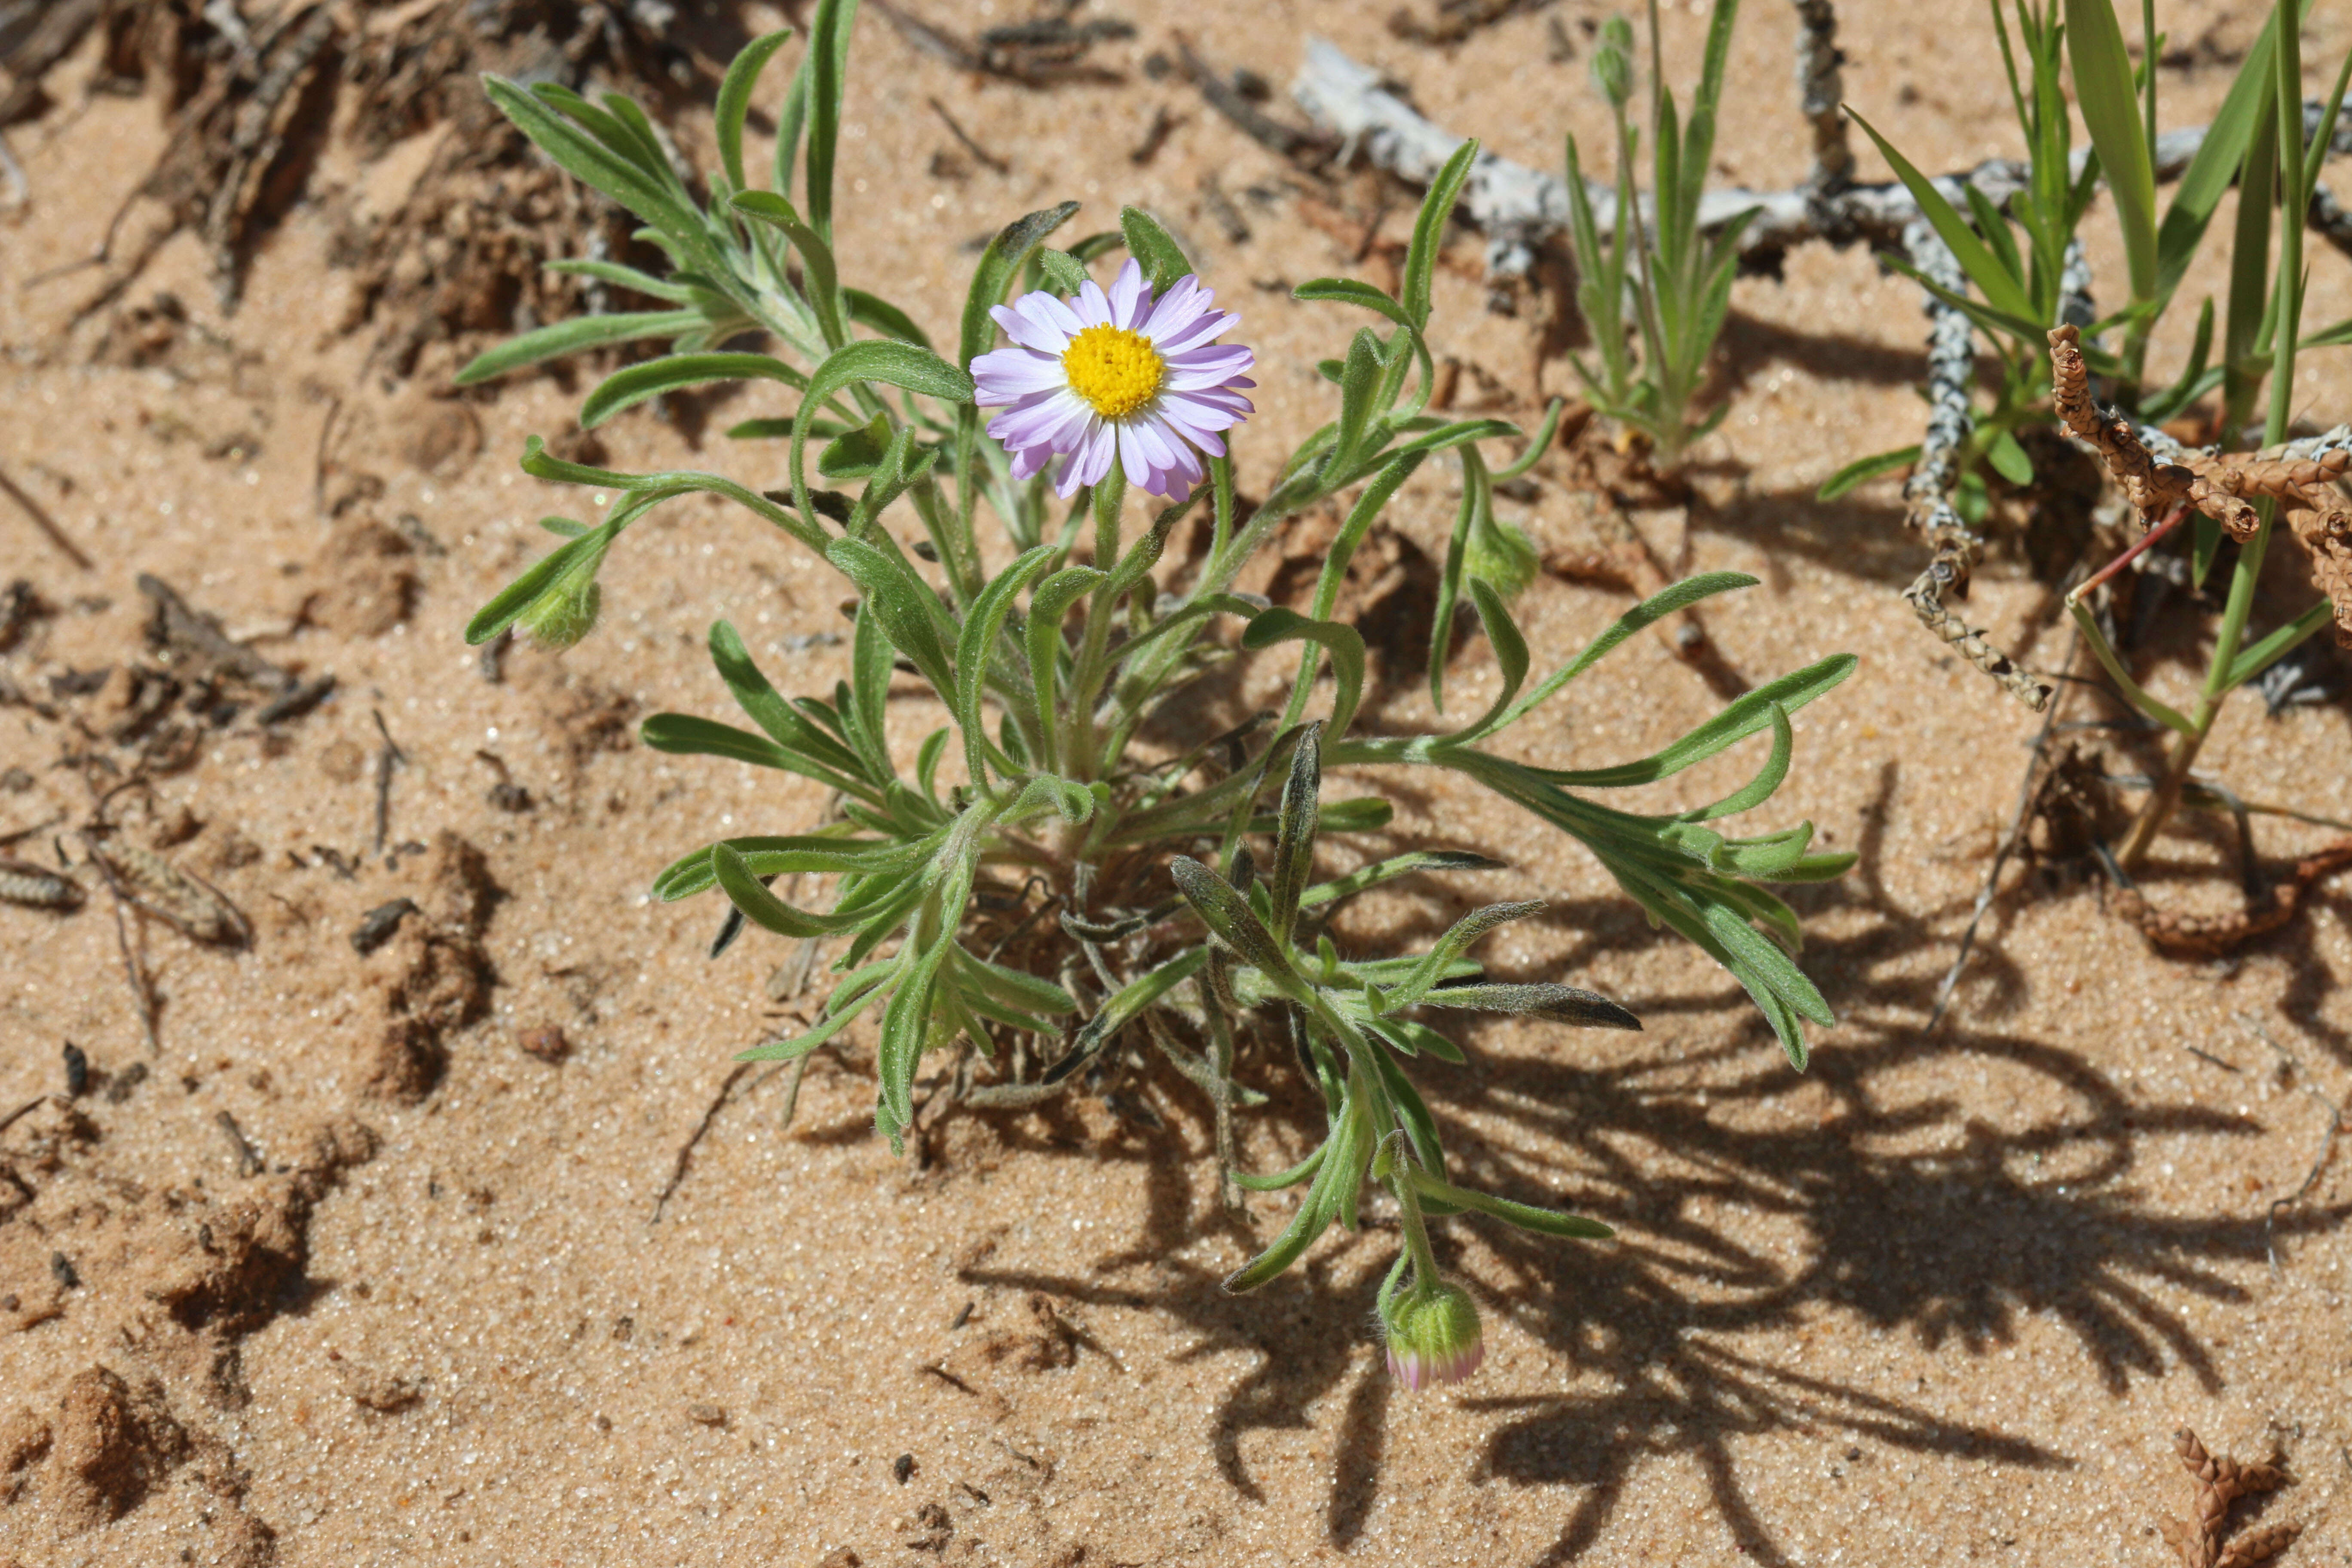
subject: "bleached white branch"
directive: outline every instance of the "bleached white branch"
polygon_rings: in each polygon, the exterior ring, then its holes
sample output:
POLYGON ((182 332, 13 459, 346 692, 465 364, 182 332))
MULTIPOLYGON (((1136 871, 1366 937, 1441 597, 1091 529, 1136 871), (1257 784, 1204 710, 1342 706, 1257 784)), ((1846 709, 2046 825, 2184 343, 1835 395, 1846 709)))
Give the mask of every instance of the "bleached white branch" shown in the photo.
MULTIPOLYGON (((1465 139, 1426 119, 1384 85, 1381 74, 1320 37, 1310 37, 1291 95, 1310 119, 1379 167, 1413 184, 1427 184, 1465 139)), ((1735 188, 1706 191, 1699 201, 1701 228, 1714 230, 1751 208, 1758 214, 1740 237, 1743 255, 1767 255, 1807 240, 1864 238, 1886 248, 1899 246, 1905 226, 1920 214, 1901 183, 1763 192, 1735 188)), ((1463 210, 1489 237, 1489 269, 1503 276, 1523 274, 1532 264, 1534 247, 1569 225, 1570 205, 1564 180, 1492 153, 1481 153, 1464 191, 1463 210)), ((1997 159, 1934 179, 1937 188, 1965 211, 1964 185, 1972 185, 1999 205, 2024 186, 2030 171, 2021 161, 1997 159)), ((2165 132, 2158 139, 2158 177, 2178 179, 2202 143, 2205 127, 2165 132)), ((2328 239, 2352 249, 2352 228, 2333 199, 2323 193, 2314 200, 2339 221, 2317 226, 2328 239)), ((1614 189, 1587 182, 1597 223, 1605 234, 1617 221, 1614 189)), ((2352 107, 2347 107, 2329 141, 2330 153, 2352 153, 2352 107)), ((2325 107, 2315 100, 2305 105, 2306 136, 2315 132, 2325 107)), ((2089 150, 2076 152, 2077 172, 2089 150)))

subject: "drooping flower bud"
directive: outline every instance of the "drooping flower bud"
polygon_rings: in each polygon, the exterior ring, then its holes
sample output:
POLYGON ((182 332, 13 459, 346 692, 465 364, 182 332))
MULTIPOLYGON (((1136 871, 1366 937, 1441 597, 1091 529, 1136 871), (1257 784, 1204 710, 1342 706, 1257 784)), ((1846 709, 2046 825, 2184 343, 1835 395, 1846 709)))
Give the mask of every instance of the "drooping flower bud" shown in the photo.
POLYGON ((520 616, 520 624, 541 647, 558 651, 571 647, 582 640, 593 626, 601 607, 601 588, 593 578, 582 589, 567 582, 554 585, 520 616))
POLYGON ((1632 26, 1622 16, 1612 16, 1602 26, 1591 68, 1594 82, 1612 106, 1622 108, 1631 100, 1632 83, 1630 57, 1633 40, 1632 26))
POLYGON ((1407 1291, 1386 1310, 1388 1368, 1410 1390, 1417 1392, 1424 1386, 1463 1382, 1475 1373, 1483 1361, 1484 1350, 1480 1318, 1476 1306, 1465 1289, 1448 1280, 1407 1291))

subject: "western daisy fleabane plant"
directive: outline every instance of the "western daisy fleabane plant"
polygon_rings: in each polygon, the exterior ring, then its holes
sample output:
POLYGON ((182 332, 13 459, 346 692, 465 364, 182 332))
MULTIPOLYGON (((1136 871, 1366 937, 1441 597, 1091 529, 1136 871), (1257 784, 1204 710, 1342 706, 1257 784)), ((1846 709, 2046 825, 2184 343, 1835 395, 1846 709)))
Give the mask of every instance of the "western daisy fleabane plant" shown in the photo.
POLYGON ((1024 480, 1061 456, 1054 488, 1062 499, 1107 479, 1113 460, 1146 492, 1180 500, 1207 478, 1202 456, 1223 457, 1222 435, 1254 411, 1244 392, 1255 384, 1245 377, 1255 360, 1249 348, 1215 342, 1239 317, 1212 309, 1213 292, 1188 272, 1156 298, 1137 261, 1129 259, 1107 290, 1088 278, 1069 300, 1040 289, 989 311, 1013 345, 976 357, 971 364, 980 406, 1005 406, 986 430, 1011 452, 1013 477, 1024 480))
MULTIPOLYGON (((544 326, 476 360, 466 382, 603 343, 666 339, 672 352, 614 371, 583 402, 583 428, 672 390, 731 380, 782 398, 729 436, 780 443, 785 484, 766 489, 692 469, 635 474, 559 460, 530 441, 526 472, 614 494, 599 525, 547 519, 562 543, 489 601, 467 629, 478 643, 520 623, 555 644, 586 634, 620 537, 656 505, 696 492, 726 498, 839 572, 856 595, 851 647, 812 696, 781 695, 730 622, 709 629, 717 673, 754 729, 671 712, 645 721, 646 745, 801 774, 839 805, 822 817, 804 797, 803 831, 703 842, 655 879, 663 900, 722 893, 717 956, 748 923, 826 951, 835 980, 813 1026, 745 1055, 798 1060, 856 1027, 874 1049, 877 1127, 897 1150, 918 1128, 917 1077, 936 1070, 924 1104, 1016 1111, 1076 1088, 1106 1094, 1163 1058, 1206 1102, 1223 1197, 1307 1185, 1284 1231, 1226 1286, 1246 1291, 1279 1275, 1333 1225, 1357 1229, 1367 1193, 1385 1193, 1412 1238, 1408 1325, 1444 1316, 1425 1222, 1467 1212, 1567 1238, 1608 1236, 1600 1223, 1452 1184, 1440 1126, 1405 1068, 1464 1054, 1423 1015, 1467 1009, 1573 1026, 1639 1027, 1627 1008, 1553 979, 1488 980, 1467 952, 1486 932, 1541 905, 1488 904, 1417 955, 1344 956, 1328 928, 1347 899, 1387 881, 1500 868, 1467 851, 1367 852, 1360 837, 1391 817, 1378 794, 1324 801, 1324 768, 1443 767, 1463 773, 1586 844, 1644 910, 1737 974, 1801 1066, 1804 1021, 1831 1016, 1794 962, 1796 919, 1762 884, 1834 877, 1853 857, 1811 852, 1810 826, 1729 838, 1710 824, 1764 803, 1788 772, 1792 712, 1843 680, 1854 661, 1837 656, 1764 685, 1654 756, 1588 773, 1537 769, 1484 747, 1645 625, 1753 579, 1720 573, 1676 585, 1620 617, 1575 659, 1528 688, 1529 654, 1475 542, 1494 535, 1493 485, 1528 468, 1554 430, 1431 412, 1431 277, 1475 144, 1454 155, 1423 206, 1396 293, 1339 278, 1302 284, 1297 300, 1346 305, 1373 317, 1321 371, 1337 390, 1333 419, 1265 473, 1265 499, 1244 507, 1223 437, 1246 414, 1250 351, 1213 341, 1229 327, 1173 238, 1141 210, 1063 250, 1051 244, 1076 203, 1015 219, 981 254, 952 343, 940 350, 909 310, 843 283, 833 247, 835 153, 853 3, 816 0, 808 50, 783 105, 770 189, 751 186, 742 132, 755 80, 787 35, 760 38, 730 68, 717 101, 718 168, 698 200, 631 103, 490 79, 494 100, 550 157, 638 216, 673 266, 659 278, 602 259, 561 263, 666 307, 544 326), (1356 735, 1365 639, 1332 613, 1355 549, 1402 483, 1435 458, 1464 476, 1433 627, 1433 702, 1454 613, 1466 596, 1494 648, 1498 693, 1486 713, 1444 733, 1356 735), (1344 510, 1310 601, 1296 610, 1234 591, 1241 573, 1288 518, 1327 504, 1344 510), (1749 784, 1708 807, 1652 816, 1604 807, 1585 793, 1654 782, 1767 731, 1771 750, 1749 784), (1244 1172, 1234 1114, 1284 1089, 1321 1113, 1317 1147, 1288 1171, 1244 1172), (1298 644, 1297 679, 1282 712, 1235 723, 1201 676, 1241 654, 1298 644), (909 755, 890 743, 916 682, 942 721, 909 755), (1176 500, 1138 531, 1123 521, 1129 483, 1176 500), (1518 458, 1490 470, 1481 443, 1523 441, 1518 458), (1129 255, 1106 289, 1087 268, 1119 248, 1129 255), (1197 507, 1192 550, 1167 548, 1197 507), (773 353, 720 348, 756 333, 773 353)), ((1465 1373, 1476 1352, 1451 1307, 1446 1339, 1412 1351, 1412 1378, 1465 1373)))

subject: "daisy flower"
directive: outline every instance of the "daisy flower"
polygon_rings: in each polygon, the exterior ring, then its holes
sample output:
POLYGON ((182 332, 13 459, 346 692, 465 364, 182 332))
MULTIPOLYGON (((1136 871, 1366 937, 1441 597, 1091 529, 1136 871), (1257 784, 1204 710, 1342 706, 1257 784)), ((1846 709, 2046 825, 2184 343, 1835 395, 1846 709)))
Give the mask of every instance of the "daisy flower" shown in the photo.
POLYGON ((1213 342, 1239 319, 1211 308, 1213 292, 1188 273, 1155 299, 1139 265, 1130 258, 1106 290, 1089 279, 1072 300, 1038 290, 991 311, 1014 345, 981 355, 971 362, 980 405, 1004 407, 987 428, 1011 453, 1014 478, 1026 480, 1057 456, 1063 459, 1054 481, 1061 498, 1105 479, 1116 457, 1128 478, 1152 494, 1181 500, 1206 477, 1202 454, 1223 455, 1220 435, 1254 412, 1242 389, 1252 388, 1253 351, 1213 342))

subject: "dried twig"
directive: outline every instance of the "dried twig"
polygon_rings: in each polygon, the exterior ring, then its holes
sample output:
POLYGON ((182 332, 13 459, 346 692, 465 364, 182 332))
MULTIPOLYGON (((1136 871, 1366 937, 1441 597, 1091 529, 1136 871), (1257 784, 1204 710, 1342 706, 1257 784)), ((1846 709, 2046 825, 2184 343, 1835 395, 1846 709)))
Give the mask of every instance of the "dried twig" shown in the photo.
MULTIPOLYGON (((2050 702, 2052 687, 2022 670, 1945 605, 1944 595, 1964 596, 1982 542, 1952 508, 1949 498, 1959 476, 1958 456, 1971 426, 1969 395, 1975 371, 1971 325, 1965 314, 1929 294, 1925 307, 1931 322, 1928 354, 1930 411, 1919 458, 1905 488, 1909 524, 1926 535, 1933 552, 1928 565, 1903 595, 1927 628, 2033 711, 2042 711, 2050 702)), ((1908 226, 1904 237, 1915 265, 1927 277, 1956 294, 1966 292, 1966 279, 1955 258, 1924 219, 1908 226)))
POLYGON ((2244 910, 2206 916, 2154 908, 2137 886, 2120 879, 2109 903, 2112 910, 2140 931, 2153 946, 2180 957, 2220 957, 2247 942, 2287 925, 2298 912, 2309 887, 2352 864, 2352 838, 2338 840, 2299 860, 2285 879, 2250 897, 2244 910))
MULTIPOLYGON (((1428 121, 1383 86, 1381 75, 1322 38, 1309 38, 1292 95, 1313 121, 1360 151, 1376 167, 1425 186, 1464 139, 1428 121)), ((1753 208, 1756 215, 1740 235, 1742 255, 1762 258, 1816 238, 1841 244, 1858 238, 1889 247, 1902 242, 1903 230, 1920 215, 1903 184, 1853 184, 1824 196, 1809 183, 1790 191, 1709 190, 1701 196, 1697 224, 1709 233, 1753 208)), ((1462 197, 1465 215, 1489 235, 1489 268, 1501 276, 1528 272, 1541 244, 1568 227, 1571 205, 1561 179, 1484 153, 1475 164, 1462 197)), ((2027 185, 2030 171, 2021 161, 1996 159, 1934 182, 1946 196, 1965 208, 1962 185, 1973 185, 1998 206, 2027 185)), ((2203 141, 2205 127, 2167 132, 2157 140, 2156 173, 2160 180, 2178 179, 2203 141)), ((1617 222, 1614 189, 1588 182, 1596 224, 1605 237, 1617 222)), ((2336 154, 2352 152, 2352 111, 2340 116, 2327 144, 2336 154)), ((2324 107, 2315 100, 2305 104, 2307 134, 2316 131, 2324 107)), ((1801 30, 1800 52, 1819 47, 1809 29, 1801 30)), ((2077 171, 2087 150, 2077 150, 2077 171)))
POLYGON ((2294 1192, 2272 1201, 2265 1212, 2265 1251, 2271 1272, 2275 1276, 2279 1271, 2274 1236, 2275 1223, 2281 1212, 2297 1205, 2314 1188, 2334 1157, 2336 1138, 2345 1131, 2346 1118, 2344 1106, 2322 1092, 2311 1079, 2301 1060, 2280 1046, 2258 1019, 2242 1013, 2236 1016, 2238 1022, 2271 1047, 2286 1068, 2301 1078, 2305 1090, 2330 1114, 2319 1152, 2294 1192))
POLYGON ((871 0, 872 5, 910 45, 956 68, 1040 88, 1068 84, 1116 85, 1126 79, 1120 73, 1084 59, 1096 42, 1130 37, 1132 26, 1109 17, 1081 25, 1055 17, 988 29, 973 40, 922 19, 890 0, 871 0))
POLYGON ((2098 406, 2091 395, 2077 329, 2069 323, 2050 331, 2055 409, 2070 432, 2093 447, 2150 528, 2177 506, 2187 505, 2220 523, 2234 539, 2251 539, 2260 525, 2260 515, 2247 497, 2278 501, 2289 528, 2309 554, 2315 583, 2334 606, 2338 643, 2352 647, 2352 515, 2331 487, 2352 468, 2352 449, 2329 436, 2244 456, 2188 451, 2168 442, 2164 459, 2150 451, 2146 431, 2098 406))
MULTIPOLYGON (((1178 52, 1178 64, 1183 77, 1199 89, 1207 103, 1253 140, 1282 156, 1310 166, 1324 163, 1341 149, 1341 137, 1286 124, 1269 116, 1238 90, 1228 77, 1212 68, 1198 54, 1188 37, 1179 30, 1172 35, 1178 52)), ((1443 162, 1443 156, 1427 172, 1433 175, 1443 162)))
POLYGON ((371 709, 371 712, 383 742, 377 760, 374 807, 374 853, 383 854, 388 837, 391 788, 394 769, 407 761, 404 753, 393 740, 379 710, 371 709))
POLYGON ((267 1169, 267 1163, 252 1144, 231 1112, 224 1109, 217 1112, 215 1120, 237 1163, 239 1176, 248 1179, 259 1175, 267 1169))
POLYGON ((2262 1527, 2223 1545, 2230 1507, 2240 1497, 2276 1489, 2291 1479, 2281 1468, 2266 1464, 2242 1465, 2230 1458, 2211 1456, 2191 1430, 2184 1428, 2176 1433, 2177 1450, 2192 1480, 2193 1493, 2189 1517, 2181 1520, 2165 1519, 2158 1522, 2163 1538, 2174 1548, 2185 1568, 2248 1568, 2278 1555, 2294 1538, 2301 1527, 2294 1524, 2262 1527))
POLYGON ((694 1131, 678 1150, 670 1177, 656 1198, 648 1224, 658 1224, 667 1202, 683 1183, 695 1150, 708 1132, 741 1079, 751 1071, 752 1063, 738 1062, 730 1069, 704 1111, 694 1131))
POLYGON ((1008 161, 989 152, 979 144, 961 126, 937 96, 929 96, 926 100, 961 146, 979 162, 999 174, 1010 174, 1012 166, 1008 161))
MULTIPOLYGON (((2063 700, 2047 703, 2042 726, 2036 736, 2013 813, 1958 942, 1953 962, 1938 988, 1929 1018, 1921 1032, 1931 1036, 1946 1013, 1971 953, 1979 927, 1996 899, 2004 867, 2023 840, 2025 827, 2053 773, 2048 746, 2063 700)), ((2079 651, 2079 631, 2070 644, 2064 672, 2070 673, 2079 651)))
POLYGON ((1832 233, 1839 216, 1832 199, 1852 184, 1854 166, 1846 119, 1842 110, 1843 93, 1840 67, 1843 58, 1836 46, 1836 16, 1832 0, 1794 0, 1800 21, 1796 69, 1801 110, 1811 130, 1814 163, 1802 189, 1811 195, 1820 209, 1814 221, 1825 235, 1832 233))
POLYGON ((50 514, 4 471, 0 469, 0 492, 4 492, 21 508, 47 539, 80 569, 87 572, 96 570, 93 561, 77 546, 50 514))

